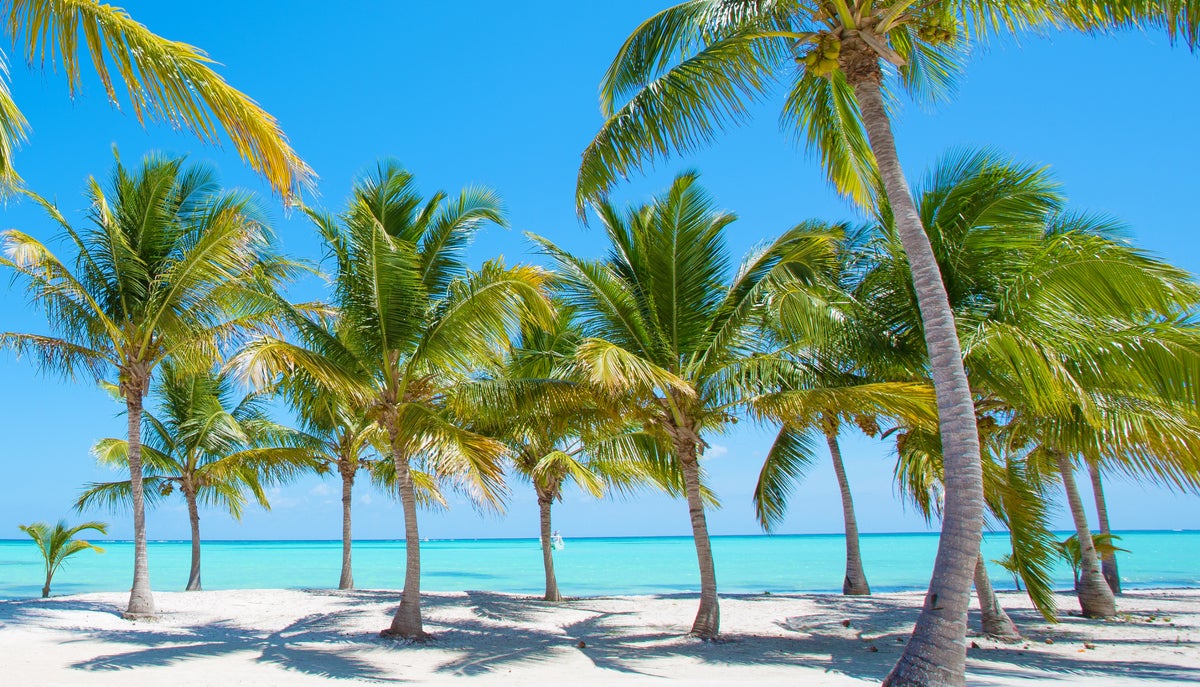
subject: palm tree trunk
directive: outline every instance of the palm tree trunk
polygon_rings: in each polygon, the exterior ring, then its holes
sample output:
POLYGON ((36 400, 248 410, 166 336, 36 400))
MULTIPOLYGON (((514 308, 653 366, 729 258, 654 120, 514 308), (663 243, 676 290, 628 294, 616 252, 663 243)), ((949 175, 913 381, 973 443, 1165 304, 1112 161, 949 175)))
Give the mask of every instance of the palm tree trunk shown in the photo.
POLYGON ((143 407, 143 397, 149 380, 130 380, 125 391, 127 410, 127 434, 134 532, 134 576, 127 608, 123 616, 132 619, 155 616, 156 611, 149 578, 144 502, 140 431, 143 407))
POLYGON ((832 459, 841 494, 846 542, 846 568, 843 586, 843 595, 871 595, 870 589, 863 568, 860 550, 860 545, 854 507, 837 438, 836 429, 828 429, 825 434, 832 459))
POLYGON ((348 462, 342 459, 339 463, 339 470, 342 480, 342 510, 343 514, 342 529, 342 562, 339 589, 344 590, 349 590, 354 588, 352 569, 352 528, 351 524, 352 492, 355 476, 355 472, 348 462))
POLYGON ((544 601, 558 602, 562 600, 557 584, 554 566, 552 544, 551 509, 554 497, 552 493, 540 487, 536 487, 540 514, 540 523, 541 543, 545 576, 545 590, 544 601))
POLYGON ((201 554, 200 523, 195 491, 191 487, 183 489, 188 510, 191 532, 191 568, 186 591, 201 591, 201 554))
POLYGON ((714 639, 719 633, 720 617, 715 570, 701 492, 697 444, 694 439, 686 438, 674 441, 681 464, 699 568, 701 585, 700 605, 691 630, 691 634, 703 639, 714 639))
POLYGON ((1102 577, 1098 559, 1082 502, 1074 477, 1071 461, 1064 452, 1056 452, 1056 456, 1074 523, 1081 553, 1081 568, 1076 590, 1083 615, 1090 618, 1102 618, 1116 615, 1115 600, 1112 591, 1102 577))
POLYGON ((384 636, 391 636, 416 641, 425 641, 429 636, 423 631, 420 604, 420 543, 418 527, 415 491, 410 469, 409 458, 396 453, 394 457, 397 484, 401 499, 404 514, 406 559, 405 578, 401 602, 389 628, 383 632, 384 636))
POLYGON ((939 414, 944 466, 945 497, 941 535, 930 584, 920 616, 902 656, 883 684, 888 685, 961 685, 965 683, 965 639, 970 590, 982 535, 983 513, 982 469, 974 406, 964 367, 953 314, 936 259, 904 177, 881 91, 882 75, 877 54, 859 38, 852 36, 843 41, 840 65, 858 100, 863 122, 910 268, 922 321, 939 414))
POLYGON ((48 572, 46 576, 44 585, 42 589, 42 598, 48 598, 50 594, 52 574, 48 572))
MULTIPOLYGON (((1089 459, 1087 463, 1089 470, 1097 512, 1100 532, 1111 537, 1111 532, 1103 487, 1102 476, 1098 462, 1089 459)), ((1122 591, 1115 551, 1108 551, 1101 556, 1102 574, 1114 595, 1120 595, 1122 591)))
POLYGON ((981 610, 981 625, 983 634, 996 639, 1007 642, 1016 642, 1022 639, 1017 627, 1000 604, 991 584, 983 557, 981 552, 976 564, 974 576, 974 583, 981 610))

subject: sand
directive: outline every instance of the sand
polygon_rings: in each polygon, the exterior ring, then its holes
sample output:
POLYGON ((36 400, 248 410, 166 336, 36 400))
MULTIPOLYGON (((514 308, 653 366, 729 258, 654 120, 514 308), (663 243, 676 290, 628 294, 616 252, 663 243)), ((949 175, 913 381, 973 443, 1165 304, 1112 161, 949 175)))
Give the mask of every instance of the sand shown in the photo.
MULTIPOLYGON (((869 598, 845 598, 835 595, 737 595, 722 597, 723 642, 704 642, 684 636, 697 604, 692 595, 584 598, 559 604, 487 592, 426 595, 426 628, 436 640, 422 645, 379 638, 399 598, 395 591, 242 590, 155 594, 161 615, 154 621, 127 622, 118 616, 127 595, 107 593, 0 602, 0 683, 7 687, 58 685, 220 685, 441 684, 590 686, 595 685, 858 685, 878 683, 898 657, 922 599, 917 593, 880 594, 869 598)), ((1133 591, 1120 598, 1122 618, 1099 622, 1065 614, 1056 626, 1043 621, 1021 594, 1005 593, 1000 598, 1028 638, 1025 643, 1006 645, 978 637, 970 637, 968 683, 980 685, 1126 685, 1200 682, 1200 590, 1133 591)), ((1059 607, 1073 610, 1074 599, 1063 595, 1059 607)))

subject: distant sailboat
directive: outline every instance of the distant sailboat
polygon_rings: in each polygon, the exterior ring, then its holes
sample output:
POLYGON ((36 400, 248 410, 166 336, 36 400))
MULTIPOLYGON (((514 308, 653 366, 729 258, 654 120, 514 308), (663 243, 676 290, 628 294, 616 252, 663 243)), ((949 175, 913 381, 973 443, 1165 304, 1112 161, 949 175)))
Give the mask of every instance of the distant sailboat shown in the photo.
POLYGON ((556 550, 561 550, 565 548, 565 544, 561 535, 558 531, 554 531, 552 534, 550 539, 552 548, 556 550))

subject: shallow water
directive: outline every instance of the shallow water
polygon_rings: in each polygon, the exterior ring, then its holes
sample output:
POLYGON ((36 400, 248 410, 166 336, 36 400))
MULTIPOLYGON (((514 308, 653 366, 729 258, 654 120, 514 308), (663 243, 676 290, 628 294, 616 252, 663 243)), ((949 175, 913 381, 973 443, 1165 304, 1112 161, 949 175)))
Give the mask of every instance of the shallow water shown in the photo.
MULTIPOLYGON (((554 553, 560 589, 566 595, 643 594, 697 591, 698 583, 694 550, 690 537, 567 539, 565 548, 554 553)), ((723 592, 840 591, 844 568, 844 538, 840 535, 757 535, 713 537, 719 587, 723 592)), ((340 541, 211 541, 203 544, 203 584, 206 589, 336 587, 340 572, 340 541)), ((537 539, 460 539, 422 542, 423 589, 434 591, 483 590, 517 593, 541 593, 544 578, 537 539)), ((1200 587, 1200 532, 1120 532, 1120 546, 1131 550, 1119 558, 1121 576, 1130 587, 1200 587)), ((937 544, 937 534, 863 534, 862 549, 868 581, 876 592, 926 588, 937 544)), ((132 543, 99 541, 107 550, 101 556, 88 551, 75 555, 54 578, 54 594, 127 590, 132 576, 132 543)), ((404 543, 400 540, 354 542, 354 576, 358 588, 399 588, 403 581, 404 543)), ((39 595, 44 567, 33 544, 27 540, 0 540, 0 599, 39 595)), ((154 590, 181 590, 186 584, 190 562, 190 543, 169 541, 149 543, 150 570, 154 590)), ((985 536, 985 556, 992 560, 1008 552, 1008 537, 1002 533, 985 536)), ((995 586, 1010 590, 1013 580, 995 564, 990 566, 995 586)), ((1071 586, 1070 570, 1063 564, 1057 569, 1057 581, 1063 589, 1071 586)))

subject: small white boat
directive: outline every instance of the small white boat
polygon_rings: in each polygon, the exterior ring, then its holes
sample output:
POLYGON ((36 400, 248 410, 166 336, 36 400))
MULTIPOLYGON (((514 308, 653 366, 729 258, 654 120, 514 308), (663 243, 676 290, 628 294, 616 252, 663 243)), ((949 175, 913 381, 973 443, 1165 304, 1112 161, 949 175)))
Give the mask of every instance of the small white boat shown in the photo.
POLYGON ((565 544, 562 537, 558 531, 554 531, 551 536, 550 541, 551 545, 554 550, 561 550, 565 548, 565 544))

